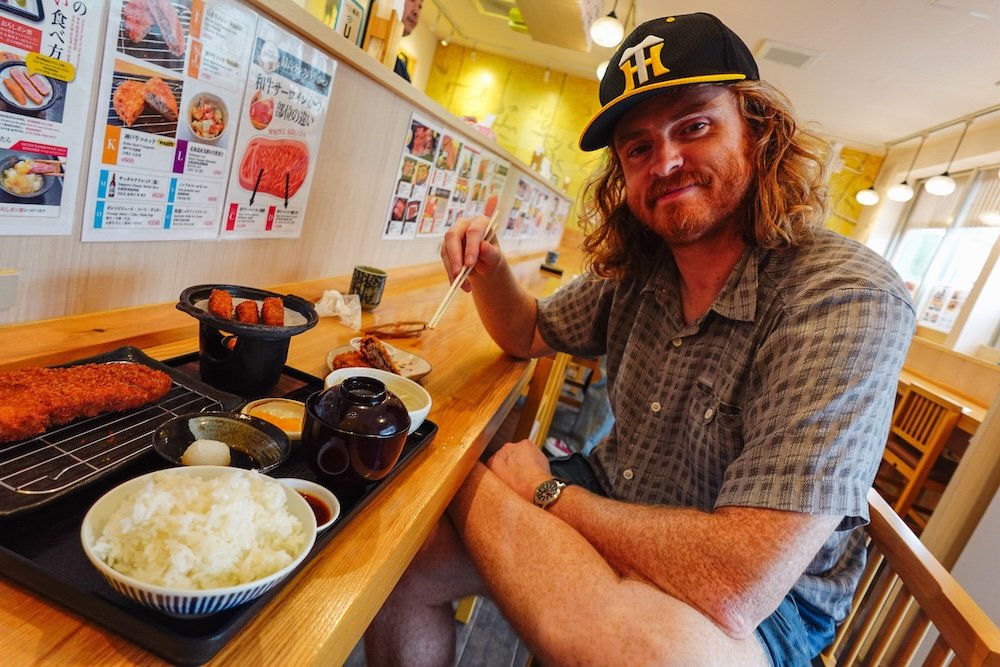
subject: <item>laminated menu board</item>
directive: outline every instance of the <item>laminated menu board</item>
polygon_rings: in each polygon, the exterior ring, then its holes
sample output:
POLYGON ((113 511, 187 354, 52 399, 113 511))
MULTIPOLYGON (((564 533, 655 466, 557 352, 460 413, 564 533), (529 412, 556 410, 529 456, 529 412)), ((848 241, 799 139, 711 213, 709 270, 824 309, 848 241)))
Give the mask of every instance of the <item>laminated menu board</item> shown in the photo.
POLYGON ((298 237, 301 232, 306 205, 313 177, 335 71, 336 62, 297 37, 260 18, 250 58, 250 69, 240 117, 233 168, 230 174, 222 238, 298 237))
POLYGON ((425 200, 435 199, 434 208, 442 198, 446 205, 449 194, 438 197, 432 192, 431 179, 442 133, 438 127, 414 113, 408 127, 393 192, 383 228, 382 238, 387 240, 414 239, 420 217, 423 213, 425 200))
POLYGON ((68 235, 72 231, 75 204, 87 158, 85 154, 86 116, 78 111, 88 107, 93 87, 94 70, 106 8, 104 0, 0 0, 0 235, 68 235))
POLYGON ((514 200, 504 227, 503 238, 531 238, 543 236, 550 237, 557 240, 560 236, 569 210, 569 202, 557 196, 547 189, 523 177, 519 177, 514 200))
POLYGON ((229 172, 257 15, 246 7, 231 0, 111 0, 102 70, 82 237, 84 241, 178 240, 216 237, 223 212, 223 196, 229 172))

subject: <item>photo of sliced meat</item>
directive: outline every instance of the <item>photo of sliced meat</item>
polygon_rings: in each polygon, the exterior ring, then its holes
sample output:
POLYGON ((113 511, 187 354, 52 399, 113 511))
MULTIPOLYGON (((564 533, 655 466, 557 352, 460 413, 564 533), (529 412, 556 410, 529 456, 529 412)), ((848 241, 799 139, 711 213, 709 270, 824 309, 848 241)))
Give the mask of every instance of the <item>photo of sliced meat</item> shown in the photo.
POLYGON ((307 174, 309 159, 308 146, 300 141, 288 139, 268 139, 257 136, 248 143, 241 162, 239 172, 239 180, 241 187, 249 192, 267 193, 280 198, 292 197, 303 184, 307 174))
POLYGON ((31 83, 38 91, 43 98, 51 94, 52 89, 45 77, 36 73, 28 75, 28 78, 31 83))
POLYGON ((123 17, 126 33, 129 39, 135 42, 139 42, 146 38, 153 24, 153 18, 147 0, 132 0, 125 5, 123 12, 123 17))
POLYGON ((169 51, 176 56, 182 56, 185 51, 185 34, 177 12, 170 0, 146 0, 151 14, 169 51))
POLYGON ((157 77, 151 77, 143 86, 143 94, 146 103, 165 118, 170 121, 175 121, 178 117, 178 103, 171 90, 161 78, 157 77))
POLYGON ((113 103, 114 111, 126 126, 131 127, 142 112, 145 106, 145 89, 144 84, 134 80, 125 80, 118 85, 113 95, 113 103))
POLYGON ((17 67, 11 67, 10 72, 12 77, 23 90, 27 97, 35 104, 42 104, 43 98, 29 81, 23 68, 17 67))

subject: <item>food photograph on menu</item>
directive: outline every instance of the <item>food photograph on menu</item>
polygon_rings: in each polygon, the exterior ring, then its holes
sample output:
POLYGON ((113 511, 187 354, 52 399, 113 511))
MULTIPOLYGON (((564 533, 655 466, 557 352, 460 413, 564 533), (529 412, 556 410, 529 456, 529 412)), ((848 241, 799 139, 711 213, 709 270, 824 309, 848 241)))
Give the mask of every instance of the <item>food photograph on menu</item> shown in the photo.
POLYGON ((182 72, 184 68, 186 44, 190 28, 191 2, 182 0, 131 0, 124 5, 120 23, 117 50, 137 59, 152 63, 165 69, 182 72))
POLYGON ((180 112, 179 103, 183 90, 183 82, 179 79, 164 78, 142 68, 119 60, 114 71, 112 92, 108 113, 107 124, 117 126, 122 126, 137 131, 171 137, 176 137, 180 112))

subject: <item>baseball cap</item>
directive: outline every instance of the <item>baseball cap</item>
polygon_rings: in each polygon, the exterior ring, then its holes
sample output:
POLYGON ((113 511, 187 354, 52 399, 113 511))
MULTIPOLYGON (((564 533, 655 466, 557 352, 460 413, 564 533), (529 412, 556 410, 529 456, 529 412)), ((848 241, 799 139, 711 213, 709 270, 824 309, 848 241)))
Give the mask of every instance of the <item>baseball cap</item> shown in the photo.
POLYGON ((759 79, 759 72, 753 56, 743 41, 716 17, 705 12, 653 19, 637 26, 609 60, 609 65, 600 85, 601 109, 588 124, 579 141, 583 151, 593 151, 608 145, 615 125, 623 114, 639 103, 669 88, 691 84, 759 79))

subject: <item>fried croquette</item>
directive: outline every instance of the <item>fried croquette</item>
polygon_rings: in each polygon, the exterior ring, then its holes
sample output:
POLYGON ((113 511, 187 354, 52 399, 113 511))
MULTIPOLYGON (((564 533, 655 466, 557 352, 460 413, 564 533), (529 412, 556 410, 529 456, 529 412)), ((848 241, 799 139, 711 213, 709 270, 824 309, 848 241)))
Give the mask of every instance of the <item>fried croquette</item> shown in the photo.
POLYGON ((260 319, 256 302, 252 300, 247 300, 237 304, 235 311, 235 319, 240 322, 250 324, 256 324, 260 323, 260 319))
POLYGON ((133 409, 158 399, 168 392, 172 383, 170 376, 161 371, 136 363, 110 363, 106 364, 86 364, 62 368, 30 368, 0 373, 0 442, 9 442, 36 436, 50 428, 68 423, 78 418, 95 416, 102 413, 133 409))
POLYGON ((263 300, 261 307, 260 320, 262 324, 270 326, 284 326, 284 305, 282 299, 278 297, 268 297, 263 300))
POLYGON ((361 339, 358 350, 354 350, 334 356, 330 361, 333 371, 341 368, 362 367, 373 368, 383 370, 397 374, 401 374, 399 369, 384 346, 378 338, 372 335, 366 335, 361 339))
POLYGON ((232 319, 234 310, 233 307, 232 297, 230 293, 224 290, 216 289, 212 289, 208 302, 208 310, 211 314, 224 319, 232 319))
POLYGON ((361 352, 352 350, 352 351, 342 353, 333 357, 330 362, 333 371, 342 368, 370 367, 361 352))

